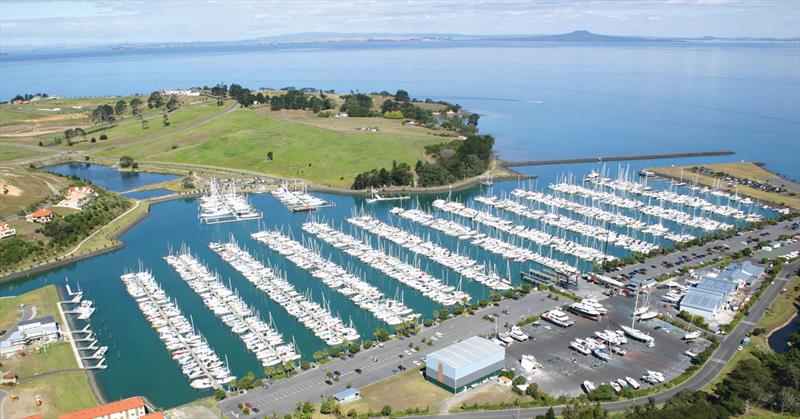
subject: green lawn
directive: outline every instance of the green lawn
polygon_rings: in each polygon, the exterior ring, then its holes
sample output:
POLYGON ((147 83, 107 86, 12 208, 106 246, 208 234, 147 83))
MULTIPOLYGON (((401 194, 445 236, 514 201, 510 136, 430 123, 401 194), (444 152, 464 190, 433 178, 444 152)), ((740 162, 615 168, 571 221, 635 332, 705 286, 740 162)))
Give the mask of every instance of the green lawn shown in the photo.
POLYGON ((102 157, 118 158, 126 154, 137 160, 193 164, 245 170, 291 178, 303 178, 316 183, 337 186, 349 186, 357 173, 376 168, 385 167, 390 168, 393 160, 414 164, 423 157, 425 145, 441 142, 437 137, 404 136, 395 134, 351 132, 339 132, 302 124, 282 122, 249 110, 239 109, 200 127, 191 129, 160 140, 110 148, 97 154, 102 157), (274 153, 274 161, 268 161, 265 156, 270 151, 274 153))
POLYGON ((94 406, 98 404, 91 391, 86 373, 82 372, 69 372, 24 381, 10 391, 20 398, 15 401, 6 400, 0 417, 18 418, 35 414, 39 414, 46 418, 54 418, 65 413, 94 406), (37 396, 42 402, 42 406, 37 408, 34 403, 37 396))
POLYGON ((0 141, 0 162, 7 162, 13 160, 27 158, 32 157, 36 157, 45 156, 49 154, 47 152, 17 147, 3 145, 0 141))
POLYGON ((58 300, 58 294, 55 285, 48 285, 18 296, 0 299, 0 329, 7 329, 13 326, 17 321, 19 304, 30 306, 36 305, 37 310, 37 317, 49 315, 54 315, 57 321, 61 322, 56 304, 58 300))
POLYGON ((77 368, 78 366, 73 352, 71 346, 68 342, 59 342, 50 345, 44 350, 37 353, 33 350, 28 352, 26 356, 14 356, 4 361, 3 366, 4 370, 13 372, 22 378, 29 377, 46 372, 56 370, 77 368))

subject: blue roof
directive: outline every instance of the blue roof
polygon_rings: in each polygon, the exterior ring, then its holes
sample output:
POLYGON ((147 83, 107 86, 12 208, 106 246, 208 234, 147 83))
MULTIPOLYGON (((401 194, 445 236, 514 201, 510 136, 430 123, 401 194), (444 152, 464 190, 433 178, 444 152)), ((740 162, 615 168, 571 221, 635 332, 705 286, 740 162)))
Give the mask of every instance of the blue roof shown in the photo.
POLYGON ((713 292, 721 293, 723 297, 727 297, 732 293, 738 288, 737 284, 724 278, 715 278, 703 277, 696 286, 695 288, 713 292))
POLYGON ((689 308, 708 311, 713 311, 719 307, 722 303, 723 297, 717 293, 709 292, 702 289, 690 288, 680 302, 680 308, 683 309, 688 307, 689 308))

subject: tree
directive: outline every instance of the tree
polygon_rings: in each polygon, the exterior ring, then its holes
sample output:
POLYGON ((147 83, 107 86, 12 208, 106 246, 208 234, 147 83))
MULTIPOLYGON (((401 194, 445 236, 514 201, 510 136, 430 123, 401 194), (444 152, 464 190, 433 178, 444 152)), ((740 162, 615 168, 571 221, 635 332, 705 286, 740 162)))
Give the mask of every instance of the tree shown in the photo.
POLYGON ((149 127, 149 121, 147 120, 142 120, 141 123, 141 128, 144 129, 148 129, 149 127))
POLYGON ((171 112, 175 110, 179 107, 179 102, 176 97, 175 95, 171 95, 169 99, 166 104, 166 108, 168 112, 171 112))
POLYGON ((150 94, 147 101, 148 108, 160 108, 164 106, 165 102, 163 95, 159 91, 155 91, 150 94))
POLYGON ((385 341, 389 340, 390 335, 387 331, 381 328, 377 328, 374 332, 376 338, 380 341, 385 341))
POLYGON ((138 115, 143 102, 140 98, 136 97, 136 98, 131 99, 129 103, 131 108, 134 115, 138 115))
POLYGON ((248 372, 245 376, 238 380, 238 387, 241 389, 251 389, 255 387, 255 376, 253 372, 252 371, 248 371, 248 372))
POLYGON ((103 105, 99 105, 92 113, 91 118, 92 122, 97 123, 104 122, 102 123, 114 121, 114 110, 108 103, 103 105))
POLYGON ((132 158, 128 156, 124 156, 120 158, 119 162, 119 166, 122 168, 126 168, 130 167, 133 163, 134 162, 133 158, 132 158))
POLYGON ((270 152, 267 152, 267 159, 271 161, 272 161, 274 156, 272 151, 268 151, 270 152))
POLYGON ((472 126, 476 126, 478 125, 478 121, 480 117, 481 116, 476 113, 473 113, 468 116, 468 124, 472 126))
POLYGON ((120 115, 124 113, 127 109, 127 103, 123 100, 118 100, 115 105, 114 110, 117 115, 120 115))
POLYGON ((329 396, 320 406, 320 413, 325 414, 338 414, 340 411, 340 406, 336 402, 332 396, 329 396))
POLYGON ((410 97, 407 91, 401 89, 396 92, 396 93, 394 97, 396 102, 406 102, 410 101, 410 97))
POLYGON ((170 122, 167 114, 164 114, 163 116, 162 123, 165 127, 170 125, 170 122))
POLYGON ((355 117, 367 117, 371 115, 371 110, 373 102, 371 96, 359 93, 357 94, 344 95, 345 101, 340 110, 344 112, 347 112, 348 116, 355 117))
POLYGON ((224 400, 227 396, 226 392, 224 390, 220 389, 216 389, 215 394, 215 400, 218 401, 224 400))
POLYGON ((389 405, 384 405, 381 410, 380 412, 382 416, 386 416, 387 417, 391 416, 392 412, 392 407, 389 405))
POLYGON ((358 353, 361 349, 360 345, 357 343, 351 343, 348 347, 348 351, 353 354, 358 353))
POLYGON ((102 140, 107 140, 108 138, 109 137, 105 134, 101 134, 99 138, 102 142, 102 140))

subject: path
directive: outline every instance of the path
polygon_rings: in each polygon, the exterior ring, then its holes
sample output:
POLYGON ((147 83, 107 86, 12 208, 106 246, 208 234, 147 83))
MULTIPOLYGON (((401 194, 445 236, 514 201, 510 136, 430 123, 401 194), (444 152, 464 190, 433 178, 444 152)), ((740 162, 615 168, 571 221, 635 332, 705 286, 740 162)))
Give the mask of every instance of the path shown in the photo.
POLYGON ((71 256, 74 253, 86 242, 102 231, 107 227, 139 207, 141 201, 137 200, 135 205, 131 208, 125 212, 121 214, 110 222, 93 233, 82 241, 71 251, 62 256, 64 258, 71 256))

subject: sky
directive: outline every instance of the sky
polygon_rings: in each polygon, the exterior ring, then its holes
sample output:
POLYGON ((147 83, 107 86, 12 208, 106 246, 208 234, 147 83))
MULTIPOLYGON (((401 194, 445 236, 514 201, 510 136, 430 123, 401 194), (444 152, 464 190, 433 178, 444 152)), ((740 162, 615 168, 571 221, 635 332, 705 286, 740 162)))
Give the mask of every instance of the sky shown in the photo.
POLYGON ((0 46, 89 45, 131 43, 212 41, 229 41, 308 32, 371 33, 546 34, 555 34, 585 29, 600 34, 687 37, 709 36, 732 37, 800 37, 800 0, 507 0, 485 1, 467 0, 427 1, 387 0, 364 1, 320 0, 270 1, 223 0, 207 1, 186 0, 142 1, 0 0, 0 46))

